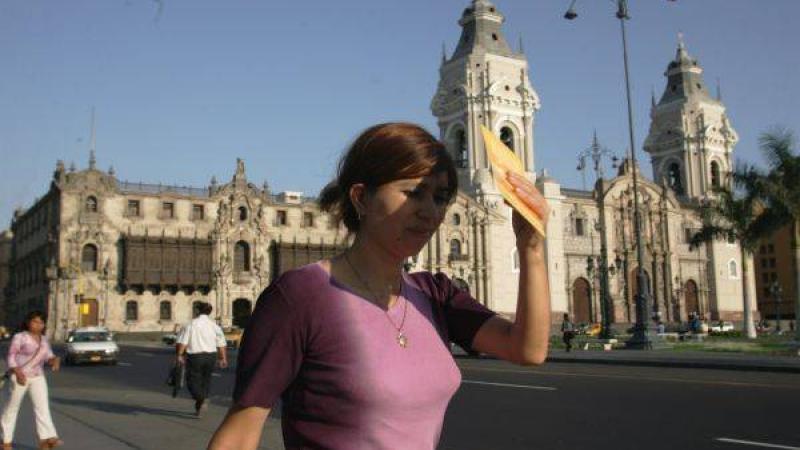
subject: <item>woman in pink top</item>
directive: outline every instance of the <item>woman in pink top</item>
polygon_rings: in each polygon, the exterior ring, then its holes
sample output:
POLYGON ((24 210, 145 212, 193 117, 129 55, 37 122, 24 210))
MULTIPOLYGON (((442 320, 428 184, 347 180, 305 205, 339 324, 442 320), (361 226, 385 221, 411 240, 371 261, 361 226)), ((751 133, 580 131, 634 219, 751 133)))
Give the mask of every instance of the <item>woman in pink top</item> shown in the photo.
POLYGON ((43 367, 47 362, 54 372, 59 370, 60 360, 54 354, 44 333, 45 327, 45 316, 40 310, 28 313, 22 326, 23 330, 13 336, 7 355, 7 364, 10 377, 10 394, 0 419, 0 427, 3 433, 3 450, 11 449, 16 422, 21 403, 26 393, 30 392, 36 420, 36 429, 40 440, 39 449, 54 448, 63 444, 57 435, 51 416, 49 407, 48 388, 43 367))
MULTIPOLYGON (((321 192, 320 207, 338 217, 354 237, 352 245, 340 255, 284 273, 261 294, 243 337, 239 353, 233 405, 208 446, 214 450, 250 450, 258 447, 264 422, 279 397, 282 401, 282 427, 286 449, 385 449, 432 450, 437 448, 446 407, 461 383, 461 374, 449 350, 449 342, 519 364, 540 364, 546 359, 550 322, 550 301, 542 237, 515 211, 512 219, 520 263, 518 303, 514 322, 498 316, 456 286, 445 275, 426 272, 404 274, 403 265, 408 257, 416 256, 436 232, 457 192, 456 168, 445 146, 418 125, 390 122, 369 128, 357 138, 340 163, 337 178, 321 192)), ((546 221, 550 214, 547 203, 530 181, 521 177, 508 177, 518 196, 546 221)))

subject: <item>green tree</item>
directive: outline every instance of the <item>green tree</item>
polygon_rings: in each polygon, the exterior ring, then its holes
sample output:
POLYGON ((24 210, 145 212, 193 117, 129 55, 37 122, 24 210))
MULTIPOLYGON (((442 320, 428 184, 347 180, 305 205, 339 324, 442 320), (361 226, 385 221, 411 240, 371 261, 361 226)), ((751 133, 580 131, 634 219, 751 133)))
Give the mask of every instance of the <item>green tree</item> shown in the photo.
POLYGON ((703 203, 700 212, 703 225, 701 229, 692 236, 691 248, 697 248, 702 244, 711 242, 715 240, 726 240, 739 243, 741 251, 741 274, 743 298, 744 324, 746 336, 750 338, 756 338, 756 333, 752 316, 752 303, 751 294, 747 288, 750 270, 748 262, 751 258, 759 240, 765 235, 767 227, 771 229, 772 224, 765 220, 765 214, 755 214, 759 207, 756 198, 747 194, 746 190, 733 191, 724 186, 714 189, 715 197, 703 203))
MULTIPOLYGON (((777 128, 772 131, 762 134, 759 141, 760 149, 768 164, 766 173, 753 166, 746 166, 733 177, 746 187, 749 195, 762 202, 768 215, 772 217, 778 227, 791 226, 792 236, 792 247, 795 275, 795 324, 800 318, 800 185, 800 158, 795 149, 796 142, 793 133, 785 129, 777 128)), ((795 327, 796 338, 800 341, 800 327, 795 327)))

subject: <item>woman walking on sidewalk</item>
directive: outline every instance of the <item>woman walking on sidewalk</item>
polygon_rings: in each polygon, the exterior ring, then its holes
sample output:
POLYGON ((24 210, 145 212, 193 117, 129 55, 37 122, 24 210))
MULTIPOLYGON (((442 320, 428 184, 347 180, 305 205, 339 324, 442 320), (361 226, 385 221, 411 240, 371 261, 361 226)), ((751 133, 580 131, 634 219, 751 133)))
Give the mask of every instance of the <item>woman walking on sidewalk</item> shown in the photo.
POLYGON ((3 450, 11 449, 18 412, 25 394, 29 391, 33 406, 40 450, 58 447, 64 443, 58 437, 51 416, 49 406, 48 388, 43 368, 45 363, 49 364, 55 373, 60 367, 60 360, 54 354, 44 333, 45 327, 45 317, 42 311, 33 311, 27 314, 21 330, 13 336, 8 352, 7 361, 10 391, 8 400, 4 407, 0 424, 3 434, 3 450))

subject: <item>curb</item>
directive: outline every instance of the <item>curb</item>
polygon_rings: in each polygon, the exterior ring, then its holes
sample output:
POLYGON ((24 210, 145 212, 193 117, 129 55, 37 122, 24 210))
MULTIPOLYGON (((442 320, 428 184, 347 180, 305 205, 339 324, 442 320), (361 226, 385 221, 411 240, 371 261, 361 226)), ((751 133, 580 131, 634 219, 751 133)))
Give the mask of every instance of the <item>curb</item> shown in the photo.
POLYGON ((784 373, 800 373, 800 366, 781 365, 745 364, 735 362, 719 361, 656 360, 613 359, 593 358, 567 358, 555 356, 557 357, 547 357, 547 362, 561 363, 576 363, 633 366, 656 367, 691 368, 746 371, 784 373))

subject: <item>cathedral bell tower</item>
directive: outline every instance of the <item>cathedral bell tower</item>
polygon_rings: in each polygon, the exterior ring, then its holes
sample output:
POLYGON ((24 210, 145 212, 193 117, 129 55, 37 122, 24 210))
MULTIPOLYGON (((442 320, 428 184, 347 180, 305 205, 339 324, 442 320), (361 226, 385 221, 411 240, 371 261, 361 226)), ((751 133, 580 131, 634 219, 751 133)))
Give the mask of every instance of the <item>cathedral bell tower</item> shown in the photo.
POLYGON ((431 104, 432 111, 438 120, 441 138, 451 153, 458 167, 460 188, 472 195, 495 191, 488 173, 488 164, 479 127, 486 126, 502 139, 505 144, 517 154, 528 172, 534 173, 533 129, 535 112, 540 108, 539 99, 528 78, 528 64, 521 47, 516 53, 511 49, 502 32, 504 17, 489 0, 474 0, 464 11, 458 23, 462 28, 461 37, 450 59, 443 48, 439 85, 431 104))
POLYGON ((727 186, 730 182, 728 175, 733 167, 732 151, 739 137, 731 126, 719 93, 714 99, 709 92, 702 77, 703 71, 696 59, 690 56, 680 37, 675 59, 670 62, 665 73, 667 84, 659 102, 652 101, 650 130, 644 144, 644 150, 650 154, 655 180, 658 184, 664 181, 680 198, 698 200, 711 196, 715 186, 727 186))
POLYGON ((511 210, 504 202, 492 178, 480 128, 484 126, 492 131, 517 155, 532 179, 534 172, 533 130, 535 113, 539 108, 539 99, 529 80, 528 64, 521 47, 516 51, 512 50, 502 32, 504 17, 489 0, 474 0, 463 12, 458 23, 462 29, 460 39, 450 58, 443 49, 439 84, 431 103, 431 110, 438 121, 440 136, 456 162, 460 191, 488 209, 485 222, 472 224, 481 228, 485 245, 480 251, 482 262, 488 274, 487 305, 496 311, 511 314, 515 313, 519 272, 515 237, 511 224, 511 210))

